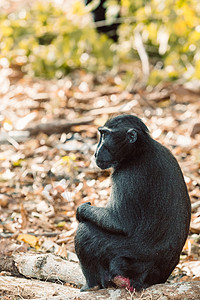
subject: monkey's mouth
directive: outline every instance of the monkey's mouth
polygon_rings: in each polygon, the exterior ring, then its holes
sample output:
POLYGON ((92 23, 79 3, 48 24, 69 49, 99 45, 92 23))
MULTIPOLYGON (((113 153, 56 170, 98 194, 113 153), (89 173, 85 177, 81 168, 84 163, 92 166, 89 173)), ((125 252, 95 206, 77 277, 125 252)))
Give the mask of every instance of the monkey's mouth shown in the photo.
POLYGON ((114 166, 114 164, 115 166, 117 162, 115 161, 109 161, 99 160, 100 159, 96 160, 96 164, 99 168, 104 169, 110 168, 114 166))

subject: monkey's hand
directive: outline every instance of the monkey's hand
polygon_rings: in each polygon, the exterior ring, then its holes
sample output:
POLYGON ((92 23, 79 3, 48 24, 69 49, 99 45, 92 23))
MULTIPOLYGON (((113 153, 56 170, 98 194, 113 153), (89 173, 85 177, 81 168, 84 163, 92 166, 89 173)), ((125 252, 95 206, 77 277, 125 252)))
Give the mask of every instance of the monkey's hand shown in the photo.
POLYGON ((81 222, 85 219, 85 215, 88 210, 89 206, 90 208, 91 203, 90 202, 86 202, 88 203, 85 203, 81 205, 77 208, 76 215, 76 219, 80 222, 81 222))

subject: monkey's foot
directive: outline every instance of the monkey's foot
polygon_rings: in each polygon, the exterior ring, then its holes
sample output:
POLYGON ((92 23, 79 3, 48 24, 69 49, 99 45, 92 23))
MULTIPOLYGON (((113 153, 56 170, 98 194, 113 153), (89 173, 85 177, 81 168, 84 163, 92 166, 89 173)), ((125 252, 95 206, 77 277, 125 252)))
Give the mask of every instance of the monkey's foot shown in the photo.
POLYGON ((127 288, 130 292, 134 292, 136 290, 132 287, 134 286, 131 286, 130 279, 122 276, 115 276, 112 281, 114 282, 117 287, 122 288, 127 288))
POLYGON ((101 288, 99 287, 101 286, 97 285, 93 287, 89 287, 86 283, 81 289, 80 291, 82 292, 87 291, 95 291, 99 289, 101 288))

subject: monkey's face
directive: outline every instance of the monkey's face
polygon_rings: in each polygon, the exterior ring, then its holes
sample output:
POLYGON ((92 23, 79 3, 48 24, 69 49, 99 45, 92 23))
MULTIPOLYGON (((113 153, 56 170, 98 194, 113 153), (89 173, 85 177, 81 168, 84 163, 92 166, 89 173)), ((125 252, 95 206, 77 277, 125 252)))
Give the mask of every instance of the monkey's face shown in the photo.
POLYGON ((137 133, 136 129, 132 128, 126 129, 128 128, 111 128, 104 126, 98 129, 100 134, 100 138, 95 154, 96 162, 97 166, 102 169, 106 169, 111 167, 115 168, 126 158, 130 155, 134 148, 133 144, 137 141, 137 133))

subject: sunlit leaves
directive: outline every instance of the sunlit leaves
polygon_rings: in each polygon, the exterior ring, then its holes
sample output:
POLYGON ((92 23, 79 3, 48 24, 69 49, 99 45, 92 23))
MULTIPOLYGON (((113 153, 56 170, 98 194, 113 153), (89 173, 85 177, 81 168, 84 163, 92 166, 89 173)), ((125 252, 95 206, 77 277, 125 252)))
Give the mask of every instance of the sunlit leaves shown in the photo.
POLYGON ((77 14, 77 15, 81 16, 85 14, 85 10, 84 3, 79 1, 74 1, 72 8, 73 8, 73 14, 77 14))
POLYGON ((18 239, 17 237, 18 241, 24 242, 28 244, 32 247, 37 248, 38 238, 33 235, 27 234, 19 234, 18 239))
POLYGON ((139 27, 143 42, 151 62, 155 65, 160 61, 166 71, 160 70, 154 70, 150 75, 150 82, 157 82, 164 79, 176 79, 178 74, 188 79, 195 77, 200 79, 199 58, 200 43, 199 34, 200 4, 198 0, 192 0, 188 1, 184 0, 149 0, 137 1, 125 0, 121 0, 121 9, 122 15, 126 24, 126 18, 131 16, 132 20, 125 28, 123 23, 119 29, 120 37, 120 42, 127 46, 123 48, 123 56, 128 55, 132 46, 131 37, 134 33, 134 27, 139 27), (132 28, 132 35, 130 29, 130 28, 132 28), (168 72, 169 69, 173 71, 168 72))
MULTIPOLYGON (((61 78, 72 70, 79 68, 85 69, 90 72, 103 71, 109 68, 116 67, 120 62, 129 63, 139 58, 134 42, 135 30, 139 31, 153 71, 150 75, 150 81, 155 82, 155 78, 162 80, 172 80, 182 76, 187 80, 193 78, 200 78, 199 56, 200 50, 200 2, 196 0, 133 0, 107 0, 105 4, 106 9, 107 22, 114 22, 120 12, 121 24, 118 29, 119 39, 116 45, 104 35, 99 35, 87 14, 91 7, 91 2, 86 8, 82 0, 73 1, 68 9, 63 9, 52 1, 39 1, 31 8, 25 8, 7 15, 0 14, 0 59, 6 57, 10 63, 21 66, 22 70, 32 75, 50 78, 54 77, 61 78), (164 71, 156 67, 161 64, 164 71)), ((93 8, 98 5, 99 0, 93 2, 93 8)))
POLYGON ((61 77, 67 74, 70 70, 78 68, 85 68, 91 71, 105 70, 108 67, 112 67, 113 63, 113 51, 111 48, 111 43, 106 36, 99 37, 95 29, 90 27, 90 21, 82 22, 81 16, 86 14, 85 6, 81 1, 77 0, 73 4, 70 12, 65 12, 60 8, 48 1, 43 1, 37 2, 33 8, 27 11, 24 9, 18 12, 0 17, 0 26, 2 29, 0 35, 0 49, 1 57, 7 57, 11 63, 22 66, 24 71, 28 72, 32 75, 49 78, 56 77, 61 77))

